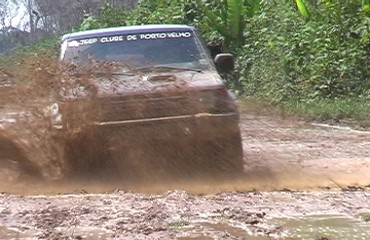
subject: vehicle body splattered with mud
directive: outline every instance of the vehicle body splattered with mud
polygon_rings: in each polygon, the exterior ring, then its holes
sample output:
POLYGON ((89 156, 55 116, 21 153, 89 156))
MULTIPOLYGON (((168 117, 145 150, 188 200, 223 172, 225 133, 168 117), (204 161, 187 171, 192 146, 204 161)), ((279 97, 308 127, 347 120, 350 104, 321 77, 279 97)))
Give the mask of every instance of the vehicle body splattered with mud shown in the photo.
POLYGON ((68 34, 63 37, 60 58, 62 63, 68 65, 68 80, 64 80, 57 102, 50 108, 53 118, 54 128, 61 138, 63 157, 66 161, 66 174, 70 177, 94 178, 98 175, 105 178, 138 178, 143 179, 157 177, 195 177, 228 175, 243 172, 243 158, 241 138, 238 124, 239 114, 232 95, 217 71, 231 71, 234 61, 232 55, 223 53, 217 55, 214 60, 215 66, 205 46, 194 28, 182 25, 146 25, 93 30, 68 34))

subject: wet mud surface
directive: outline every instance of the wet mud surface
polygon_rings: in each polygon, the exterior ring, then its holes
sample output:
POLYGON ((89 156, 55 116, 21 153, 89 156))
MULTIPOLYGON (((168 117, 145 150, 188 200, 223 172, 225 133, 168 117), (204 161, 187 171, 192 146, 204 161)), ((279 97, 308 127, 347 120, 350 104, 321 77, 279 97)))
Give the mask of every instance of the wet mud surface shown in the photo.
POLYGON ((258 239, 370 239, 370 163, 369 148, 370 132, 353 130, 348 128, 301 122, 295 119, 286 119, 274 116, 255 115, 242 112, 240 126, 242 133, 245 163, 243 176, 237 179, 224 179, 220 181, 153 182, 139 183, 116 183, 104 184, 98 181, 80 182, 34 182, 30 180, 4 181, 0 183, 0 239, 258 239))
POLYGON ((369 185, 370 159, 369 155, 370 147, 370 131, 361 131, 342 126, 334 126, 316 123, 308 123, 293 119, 268 116, 259 116, 244 114, 241 118, 241 126, 243 141, 245 160, 245 171, 252 174, 261 172, 263 179, 268 179, 272 181, 271 188, 296 188, 300 189, 304 188, 331 187, 335 186, 341 188, 348 186, 364 186, 369 185))
POLYGON ((364 202, 370 193, 365 191, 340 192, 228 192, 206 195, 194 195, 181 191, 169 191, 158 195, 134 193, 121 191, 115 191, 110 193, 100 194, 74 193, 54 196, 36 196, 0 195, 1 203, 0 220, 3 227, 0 232, 3 239, 155 239, 310 239, 370 239, 370 227, 360 215, 369 210, 369 201, 364 202))

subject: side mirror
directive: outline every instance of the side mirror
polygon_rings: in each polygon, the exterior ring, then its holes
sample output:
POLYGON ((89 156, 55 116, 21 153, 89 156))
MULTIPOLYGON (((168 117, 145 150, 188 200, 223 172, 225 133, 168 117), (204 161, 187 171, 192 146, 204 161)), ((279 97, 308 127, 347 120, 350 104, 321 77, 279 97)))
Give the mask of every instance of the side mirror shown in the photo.
POLYGON ((229 53, 221 53, 217 54, 214 60, 216 65, 217 70, 221 73, 229 73, 234 70, 235 64, 235 60, 233 55, 229 53))
POLYGON ((229 73, 234 70, 235 64, 235 59, 233 55, 228 53, 220 53, 215 56, 214 61, 218 71, 221 73, 229 73))

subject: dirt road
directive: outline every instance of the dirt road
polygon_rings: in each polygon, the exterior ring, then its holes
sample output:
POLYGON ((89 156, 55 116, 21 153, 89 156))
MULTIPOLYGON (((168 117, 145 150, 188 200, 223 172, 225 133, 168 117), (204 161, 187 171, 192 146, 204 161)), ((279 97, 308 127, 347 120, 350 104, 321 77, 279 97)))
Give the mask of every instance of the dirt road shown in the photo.
POLYGON ((315 123, 308 123, 294 119, 282 119, 281 117, 263 116, 259 116, 244 114, 241 120, 246 167, 246 171, 253 175, 256 170, 263 173, 261 179, 257 177, 259 183, 266 181, 266 187, 275 189, 288 188, 296 188, 300 189, 305 188, 328 187, 365 186, 370 184, 370 131, 362 131, 356 130, 343 126, 333 126, 315 123))
POLYGON ((241 125, 245 156, 245 176, 238 180, 217 182, 191 182, 136 185, 124 184, 101 185, 88 183, 56 184, 35 183, 31 185, 25 183, 1 184, 1 191, 7 192, 0 195, 0 239, 7 239, 316 239, 370 239, 370 158, 369 154, 370 132, 353 130, 348 128, 305 123, 292 119, 243 113, 241 117, 241 125))

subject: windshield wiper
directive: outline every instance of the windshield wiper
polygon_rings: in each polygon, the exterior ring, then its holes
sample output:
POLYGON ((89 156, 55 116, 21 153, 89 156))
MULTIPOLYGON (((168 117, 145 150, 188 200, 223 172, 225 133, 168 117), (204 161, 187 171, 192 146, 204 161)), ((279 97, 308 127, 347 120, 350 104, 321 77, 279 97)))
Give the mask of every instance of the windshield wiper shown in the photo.
POLYGON ((152 65, 154 66, 141 67, 133 69, 133 71, 147 72, 164 71, 191 71, 198 72, 198 73, 202 72, 202 70, 197 68, 176 67, 172 66, 158 65, 152 65))

